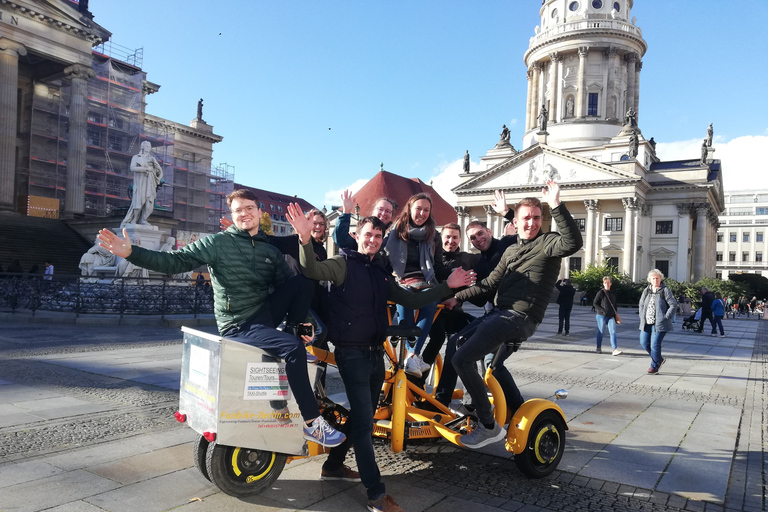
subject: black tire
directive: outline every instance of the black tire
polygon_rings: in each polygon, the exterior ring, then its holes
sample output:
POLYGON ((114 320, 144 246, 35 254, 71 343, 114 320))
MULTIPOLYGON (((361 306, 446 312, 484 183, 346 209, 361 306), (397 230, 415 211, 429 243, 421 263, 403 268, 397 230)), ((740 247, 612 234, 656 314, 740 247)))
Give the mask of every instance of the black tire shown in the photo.
POLYGON ((211 480, 206 465, 206 459, 209 442, 201 435, 199 435, 193 447, 193 458, 195 466, 205 478, 209 481, 211 480))
POLYGON ((211 481, 222 491, 229 495, 240 498, 256 495, 271 485, 280 476, 288 457, 284 454, 267 451, 220 445, 214 442, 209 444, 206 456, 206 468, 211 481))
POLYGON ((542 478, 549 475, 555 470, 563 456, 565 444, 565 425, 561 416, 554 411, 548 410, 541 413, 534 421, 530 431, 525 449, 522 453, 514 456, 515 462, 520 471, 530 478, 542 478))

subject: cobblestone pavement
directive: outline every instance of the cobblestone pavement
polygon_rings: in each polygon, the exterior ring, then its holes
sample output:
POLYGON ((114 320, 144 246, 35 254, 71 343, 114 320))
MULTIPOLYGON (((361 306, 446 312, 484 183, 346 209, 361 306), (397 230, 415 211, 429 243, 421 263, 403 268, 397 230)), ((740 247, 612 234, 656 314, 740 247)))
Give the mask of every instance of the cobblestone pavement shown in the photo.
MULTIPOLYGON (((741 421, 725 499, 721 502, 699 501, 671 493, 612 482, 609 474, 597 479, 562 470, 543 480, 529 480, 518 471, 513 461, 458 448, 446 442, 410 443, 404 453, 394 455, 384 443, 376 441, 376 456, 385 475, 392 475, 416 489, 445 496, 427 510, 467 510, 560 511, 765 510, 766 455, 766 364, 768 360, 768 323, 760 323, 750 360, 729 362, 730 366, 749 375, 745 394, 724 388, 710 393, 655 381, 645 382, 616 378, 608 372, 576 372, 538 369, 531 361, 544 351, 593 352, 591 315, 575 315, 571 340, 554 337, 550 316, 512 364, 514 376, 526 394, 541 389, 562 387, 584 389, 611 395, 640 396, 652 401, 666 399, 698 405, 724 406, 741 410, 741 421)), ((143 435, 188 430, 172 418, 178 404, 178 392, 168 386, 136 381, 130 375, 118 376, 61 364, 60 358, 75 355, 102 359, 112 353, 124 358, 135 354, 158 353, 172 361, 175 351, 181 354, 178 328, 148 327, 90 327, 41 324, 10 324, 0 326, 0 383, 13 385, 22 398, 4 396, 0 384, 0 511, 6 512, 3 487, 14 464, 42 461, 54 454, 76 457, 81 451, 122 440, 141 439, 143 435), (8 406, 42 393, 75 403, 74 409, 42 418, 18 419, 8 406)), ((328 385, 330 394, 341 390, 339 379, 331 373, 328 385)), ((700 358, 695 364, 719 364, 711 358, 700 358)), ((275 510, 290 506, 285 503, 256 510, 275 510)), ((237 500, 223 495, 219 498, 233 507, 237 500)), ((580 424, 575 420, 572 429, 578 438, 580 424)), ((44 510, 43 506, 17 510, 44 510)), ((308 506, 303 510, 327 510, 308 506)), ((709 338, 701 338, 701 344, 709 343, 709 338)), ((685 349, 678 356, 687 357, 685 349)))

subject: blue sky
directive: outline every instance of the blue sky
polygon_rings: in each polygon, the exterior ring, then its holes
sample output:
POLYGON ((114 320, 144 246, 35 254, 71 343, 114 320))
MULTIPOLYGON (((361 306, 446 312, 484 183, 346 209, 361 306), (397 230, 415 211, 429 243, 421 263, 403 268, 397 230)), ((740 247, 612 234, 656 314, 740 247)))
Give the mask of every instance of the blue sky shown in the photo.
MULTIPOLYGON (((520 149, 527 86, 523 56, 538 20, 539 0, 429 1, 238 1, 166 0, 121 2, 96 0, 89 4, 97 22, 113 33, 112 42, 145 51, 143 69, 162 89, 147 98, 149 113, 187 124, 195 115, 198 98, 204 98, 204 117, 225 140, 214 146, 214 162, 234 165, 236 182, 299 196, 320 207, 334 203, 343 188, 369 180, 384 162, 384 169, 404 176, 449 183, 467 149, 474 163, 497 143, 502 123, 511 128, 511 143, 520 149)), ((632 12, 648 45, 640 81, 640 127, 647 139, 653 136, 664 159, 696 157, 708 123, 714 122, 716 157, 723 160, 726 190, 753 187, 755 172, 768 173, 759 147, 768 147, 768 101, 764 92, 768 78, 764 59, 768 2, 761 0, 734 2, 708 0, 635 0, 632 12)))

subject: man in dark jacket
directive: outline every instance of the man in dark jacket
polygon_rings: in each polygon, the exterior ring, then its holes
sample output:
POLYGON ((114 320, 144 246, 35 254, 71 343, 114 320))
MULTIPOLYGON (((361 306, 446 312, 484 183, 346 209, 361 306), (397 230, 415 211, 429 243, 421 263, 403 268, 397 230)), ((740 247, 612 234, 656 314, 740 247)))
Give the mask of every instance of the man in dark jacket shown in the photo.
POLYGON ((704 320, 709 319, 712 329, 715 330, 714 320, 712 313, 712 306, 714 299, 714 294, 708 290, 708 288, 704 287, 701 289, 702 299, 702 313, 698 331, 697 332, 702 334, 704 326, 704 320))
POLYGON ((570 324, 570 317, 576 290, 570 283, 569 279, 558 280, 556 284, 559 294, 556 302, 559 304, 558 335, 562 334, 565 336, 569 336, 570 324))
MULTIPOLYGON (((474 281, 473 273, 457 269, 446 281, 433 288, 419 292, 411 292, 399 286, 386 269, 378 252, 381 247, 385 225, 375 216, 363 218, 357 225, 358 251, 344 249, 341 254, 322 262, 316 261, 309 240, 311 224, 306 220, 298 204, 288 206, 288 219, 298 234, 301 242, 300 262, 304 275, 312 279, 332 282, 329 298, 330 319, 328 336, 335 347, 335 358, 350 406, 350 438, 354 447, 360 478, 367 490, 369 510, 402 511, 386 492, 375 459, 372 441, 373 420, 385 374, 383 342, 388 324, 387 301, 391 300, 414 309, 451 295, 450 289, 468 285, 474 281)), ((351 479, 353 472, 343 466, 347 445, 332 450, 323 466, 321 479, 351 479)))
POLYGON ((543 318, 564 258, 577 252, 582 245, 582 238, 578 227, 565 206, 559 200, 559 185, 550 179, 542 191, 543 199, 548 203, 559 232, 541 233, 542 216, 541 203, 537 198, 526 198, 517 204, 514 221, 518 229, 519 241, 505 251, 499 264, 488 277, 475 286, 457 293, 455 298, 446 302, 450 305, 490 292, 496 292, 493 312, 473 322, 458 335, 466 340, 456 352, 453 363, 476 408, 479 424, 472 432, 460 438, 461 443, 468 448, 479 448, 503 439, 506 433, 495 420, 483 380, 477 372, 474 363, 506 342, 520 342, 533 335, 543 318))
POLYGON ((167 252, 153 251, 132 245, 126 230, 122 239, 110 230, 102 229, 99 234, 100 245, 117 256, 124 258, 134 265, 167 274, 176 274, 191 271, 203 265, 208 265, 214 293, 214 311, 220 335, 260 348, 272 356, 284 359, 288 383, 305 421, 304 438, 328 446, 337 446, 344 441, 345 436, 331 427, 320 415, 315 396, 308 378, 306 350, 295 335, 296 325, 306 318, 312 295, 312 282, 301 276, 293 277, 280 251, 268 243, 265 234, 258 229, 261 216, 256 195, 250 190, 240 188, 226 197, 235 223, 225 231, 199 240, 179 250, 167 252), (293 334, 274 329, 286 317, 293 334))

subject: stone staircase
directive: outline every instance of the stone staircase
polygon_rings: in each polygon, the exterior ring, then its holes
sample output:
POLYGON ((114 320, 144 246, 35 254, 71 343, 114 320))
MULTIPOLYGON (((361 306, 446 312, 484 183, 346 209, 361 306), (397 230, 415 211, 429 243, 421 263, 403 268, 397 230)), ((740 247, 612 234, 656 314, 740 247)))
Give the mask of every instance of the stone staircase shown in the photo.
POLYGON ((91 247, 93 242, 86 240, 63 220, 32 217, 10 212, 0 212, 0 264, 5 272, 14 258, 19 260, 25 272, 29 272, 33 264, 38 264, 40 275, 44 272, 46 258, 54 265, 55 274, 80 274, 78 264, 82 255, 91 247))

